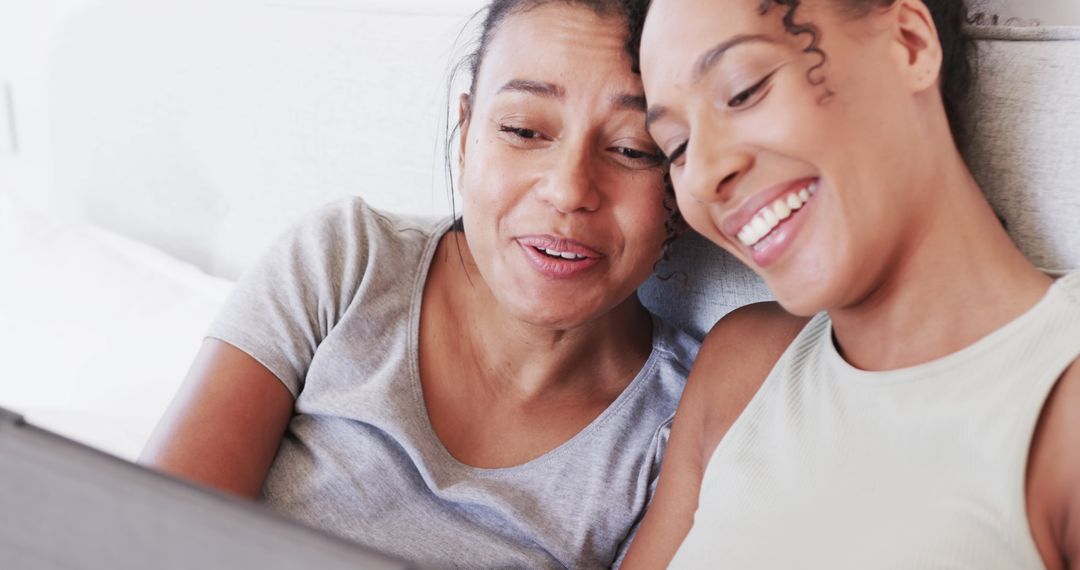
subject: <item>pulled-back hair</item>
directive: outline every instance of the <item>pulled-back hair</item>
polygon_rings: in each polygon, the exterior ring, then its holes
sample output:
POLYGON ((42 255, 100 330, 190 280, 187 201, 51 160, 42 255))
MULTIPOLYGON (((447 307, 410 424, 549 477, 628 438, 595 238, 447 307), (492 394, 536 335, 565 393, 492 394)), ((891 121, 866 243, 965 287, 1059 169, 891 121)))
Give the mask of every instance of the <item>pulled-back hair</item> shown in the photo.
MULTIPOLYGON (((491 42, 507 17, 525 12, 550 4, 559 4, 587 7, 600 16, 622 17, 629 25, 632 21, 626 7, 631 0, 492 0, 472 16, 462 33, 471 27, 472 22, 480 20, 479 32, 468 53, 452 67, 448 84, 448 103, 455 100, 452 92, 460 74, 464 72, 468 73, 468 100, 461 116, 455 122, 451 116, 453 105, 449 103, 446 110, 446 132, 444 152, 445 171, 450 202, 455 214, 453 169, 454 141, 462 125, 470 117, 475 99, 475 91, 480 69, 488 53, 491 42)), ((627 53, 635 63, 633 67, 636 73, 636 61, 639 38, 628 32, 627 41, 627 53)), ((455 229, 462 229, 460 218, 455 224, 455 229)))
MULTIPOLYGON (((642 0, 494 0, 475 14, 473 20, 482 19, 477 40, 467 55, 456 65, 451 74, 450 85, 452 90, 457 73, 466 71, 469 79, 468 100, 463 116, 453 123, 447 116, 448 133, 445 142, 446 173, 451 203, 454 199, 454 192, 452 168, 453 142, 462 124, 471 115, 478 75, 493 39, 507 17, 552 4, 559 4, 585 7, 602 17, 620 18, 628 24, 626 51, 632 64, 631 71, 640 73, 637 63, 640 29, 632 27, 642 22, 649 2, 642 0)), ((678 214, 669 182, 664 182, 667 199, 664 204, 670 215, 665 221, 666 238, 662 247, 662 258, 657 264, 668 259, 671 245, 678 235, 681 218, 678 214)), ((461 219, 455 222, 455 229, 462 229, 461 219)))
MULTIPOLYGON (((586 7, 602 17, 619 17, 630 23, 628 6, 642 3, 625 0, 493 0, 476 15, 484 14, 478 41, 473 49, 463 62, 467 68, 470 76, 469 94, 471 98, 475 90, 477 78, 482 64, 487 55, 490 44, 502 23, 508 16, 525 12, 553 3, 586 7)), ((627 52, 632 57, 636 57, 636 51, 631 51, 632 47, 636 48, 637 43, 631 44, 628 35, 627 52)))

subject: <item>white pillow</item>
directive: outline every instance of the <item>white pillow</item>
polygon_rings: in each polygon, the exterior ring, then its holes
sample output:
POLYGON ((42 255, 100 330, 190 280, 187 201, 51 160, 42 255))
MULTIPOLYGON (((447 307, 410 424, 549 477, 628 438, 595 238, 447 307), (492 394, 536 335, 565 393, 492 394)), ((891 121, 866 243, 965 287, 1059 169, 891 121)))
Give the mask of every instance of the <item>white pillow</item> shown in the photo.
POLYGON ((9 196, 0 191, 0 360, 6 368, 0 376, 0 405, 20 413, 33 423, 131 460, 136 457, 184 375, 209 324, 232 285, 227 281, 209 276, 150 247, 92 226, 57 222, 19 207, 9 196))

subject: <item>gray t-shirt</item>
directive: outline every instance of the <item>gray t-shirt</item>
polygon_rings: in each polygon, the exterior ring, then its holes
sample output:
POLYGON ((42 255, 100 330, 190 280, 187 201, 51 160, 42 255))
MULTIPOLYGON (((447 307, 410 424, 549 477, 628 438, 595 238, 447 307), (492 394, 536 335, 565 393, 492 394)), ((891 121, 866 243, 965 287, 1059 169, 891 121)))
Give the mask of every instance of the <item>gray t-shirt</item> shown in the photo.
POLYGON ((437 438, 426 412, 418 374, 418 329, 423 288, 436 246, 452 222, 416 220, 374 211, 357 198, 327 206, 292 230, 241 280, 208 335, 234 345, 268 367, 296 398, 295 413, 266 480, 262 498, 273 508, 306 523, 424 566, 480 568, 605 567, 620 559, 653 492, 674 411, 699 344, 693 338, 654 318, 653 348, 646 364, 614 403, 575 437, 542 456, 519 466, 497 469, 473 468, 455 460, 437 438))

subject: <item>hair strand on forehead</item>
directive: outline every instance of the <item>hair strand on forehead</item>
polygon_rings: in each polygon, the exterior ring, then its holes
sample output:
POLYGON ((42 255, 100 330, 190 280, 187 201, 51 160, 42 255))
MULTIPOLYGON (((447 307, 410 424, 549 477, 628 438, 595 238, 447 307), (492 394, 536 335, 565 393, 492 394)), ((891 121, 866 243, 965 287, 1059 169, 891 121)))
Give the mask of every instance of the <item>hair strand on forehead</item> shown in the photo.
MULTIPOLYGON (((455 197, 453 158, 455 138, 461 135, 461 127, 469 118, 476 99, 475 92, 477 79, 491 43, 501 25, 508 17, 553 4, 583 7, 602 17, 616 17, 627 23, 628 30, 625 48, 632 64, 631 69, 632 73, 640 73, 637 61, 639 37, 633 30, 634 23, 643 20, 649 5, 649 0, 493 0, 473 15, 458 37, 459 44, 466 29, 471 28, 474 22, 480 21, 477 38, 465 56, 452 67, 447 83, 448 93, 446 113, 446 130, 444 153, 446 180, 451 211, 456 215, 457 209, 455 197), (457 100, 452 93, 457 79, 461 73, 468 73, 467 101, 457 122, 451 120, 453 101, 457 100)), ((665 227, 667 236, 662 246, 662 256, 653 268, 658 271, 659 265, 668 259, 671 246, 679 234, 683 223, 675 201, 673 190, 665 175, 664 191, 666 195, 664 205, 668 212, 665 227)), ((458 218, 453 226, 453 230, 463 230, 462 220, 458 218)))
MULTIPOLYGON (((921 0, 931 13, 942 48, 941 93, 946 113, 955 142, 962 152, 966 150, 970 132, 965 122, 964 112, 973 79, 973 61, 976 56, 974 43, 965 29, 966 25, 976 23, 974 18, 969 17, 968 2, 964 0, 921 0)), ((785 30, 794 36, 809 35, 811 42, 803 51, 820 56, 821 60, 808 71, 808 80, 815 85, 821 85, 826 78, 814 75, 826 64, 827 54, 819 47, 820 33, 811 23, 797 21, 797 13, 802 4, 802 0, 757 0, 759 12, 764 15, 775 7, 783 7, 787 9, 782 18, 785 30)), ((639 65, 640 41, 645 19, 652 0, 639 0, 636 7, 629 10, 631 36, 629 45, 633 51, 635 66, 639 65)), ((890 7, 898 0, 826 0, 855 17, 865 15, 876 7, 890 7)))

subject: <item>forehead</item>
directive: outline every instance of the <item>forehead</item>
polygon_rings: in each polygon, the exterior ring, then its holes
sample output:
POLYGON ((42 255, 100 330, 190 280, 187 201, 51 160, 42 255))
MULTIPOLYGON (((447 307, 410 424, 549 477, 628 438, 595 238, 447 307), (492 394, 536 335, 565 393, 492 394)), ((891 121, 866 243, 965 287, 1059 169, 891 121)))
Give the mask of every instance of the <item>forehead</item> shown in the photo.
POLYGON ((639 77, 632 72, 630 60, 626 52, 627 26, 625 19, 615 15, 601 16, 589 8, 561 2, 551 2, 535 8, 508 15, 497 28, 482 62, 477 80, 478 90, 496 88, 511 79, 525 79, 552 82, 566 87, 571 92, 576 81, 594 83, 616 80, 624 90, 627 84, 640 85, 639 77))
MULTIPOLYGON (((783 28, 780 18, 764 16, 759 12, 760 0, 654 0, 644 26, 641 45, 641 57, 642 73, 647 83, 655 83, 654 79, 672 79, 677 76, 685 77, 695 64, 695 60, 718 44, 739 35, 762 35, 784 40, 783 28)), ((787 9, 782 7, 774 7, 773 12, 787 9)))

